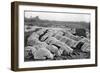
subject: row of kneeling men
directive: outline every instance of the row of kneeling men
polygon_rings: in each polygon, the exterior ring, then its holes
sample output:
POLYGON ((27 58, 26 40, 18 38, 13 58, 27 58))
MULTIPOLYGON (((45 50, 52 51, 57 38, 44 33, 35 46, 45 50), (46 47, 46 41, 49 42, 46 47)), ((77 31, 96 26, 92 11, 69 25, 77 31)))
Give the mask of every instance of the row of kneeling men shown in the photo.
POLYGON ((76 47, 81 42, 84 44, 80 46, 82 47, 80 49, 84 52, 89 52, 90 50, 90 43, 89 39, 85 38, 85 37, 81 39, 78 41, 75 40, 71 38, 64 35, 63 36, 63 32, 61 31, 57 31, 51 30, 41 29, 40 31, 36 32, 34 32, 28 37, 27 42, 27 46, 25 48, 25 57, 27 58, 29 55, 30 52, 34 57, 34 59, 44 59, 48 58, 49 59, 53 59, 55 55, 56 56, 61 56, 63 52, 67 52, 65 53, 69 54, 73 52, 73 49, 70 47, 76 47))

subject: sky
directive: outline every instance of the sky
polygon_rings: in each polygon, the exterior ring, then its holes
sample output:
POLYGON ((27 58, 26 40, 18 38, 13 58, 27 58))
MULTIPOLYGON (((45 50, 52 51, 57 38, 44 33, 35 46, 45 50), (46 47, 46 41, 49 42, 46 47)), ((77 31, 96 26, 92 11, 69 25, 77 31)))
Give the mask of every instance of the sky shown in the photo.
POLYGON ((90 16, 92 15, 88 14, 76 13, 63 13, 49 12, 44 12, 30 11, 25 11, 25 13, 24 13, 26 18, 28 18, 32 17, 30 18, 34 17, 39 16, 40 19, 47 20, 61 21, 67 21, 80 22, 81 21, 90 22, 90 16))

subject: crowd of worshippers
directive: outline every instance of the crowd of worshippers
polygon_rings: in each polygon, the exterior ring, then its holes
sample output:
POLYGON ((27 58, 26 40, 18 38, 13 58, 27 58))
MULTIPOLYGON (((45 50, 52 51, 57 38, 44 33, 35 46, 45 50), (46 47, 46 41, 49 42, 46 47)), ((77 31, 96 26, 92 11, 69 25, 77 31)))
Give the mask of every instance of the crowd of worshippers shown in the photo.
POLYGON ((81 36, 73 35, 71 32, 67 31, 63 31, 63 28, 62 30, 58 29, 59 30, 50 28, 49 29, 43 28, 36 28, 38 29, 31 30, 30 34, 28 30, 26 31, 25 32, 25 49, 24 53, 25 51, 24 56, 25 58, 29 58, 30 56, 31 55, 32 55, 31 57, 33 57, 35 59, 43 59, 41 60, 51 59, 53 60, 55 56, 60 56, 64 53, 68 54, 66 55, 73 53, 74 48, 75 49, 78 49, 82 51, 83 52, 90 52, 90 40, 87 38, 83 36, 81 36))

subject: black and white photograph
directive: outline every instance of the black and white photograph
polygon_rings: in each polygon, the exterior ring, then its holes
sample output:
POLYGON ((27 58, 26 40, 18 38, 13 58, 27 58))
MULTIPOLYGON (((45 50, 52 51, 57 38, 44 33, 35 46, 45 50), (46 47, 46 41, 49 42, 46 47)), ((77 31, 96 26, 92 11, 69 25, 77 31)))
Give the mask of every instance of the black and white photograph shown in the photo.
POLYGON ((52 69, 67 68, 86 67, 98 66, 97 65, 97 7, 95 6, 86 6, 78 5, 58 4, 41 3, 23 2, 13 2, 11 11, 12 13, 12 28, 11 26, 12 39, 11 60, 12 61, 11 64, 12 70, 17 71, 36 70, 52 69))
POLYGON ((90 49, 90 37, 91 39, 90 32, 91 34, 90 27, 91 25, 90 20, 91 14, 87 13, 79 13, 65 12, 61 12, 43 11, 36 11, 32 10, 34 11, 24 11, 24 60, 25 62, 30 61, 36 61, 53 60, 65 60, 82 59, 89 59, 91 55, 89 54, 91 53, 90 49))

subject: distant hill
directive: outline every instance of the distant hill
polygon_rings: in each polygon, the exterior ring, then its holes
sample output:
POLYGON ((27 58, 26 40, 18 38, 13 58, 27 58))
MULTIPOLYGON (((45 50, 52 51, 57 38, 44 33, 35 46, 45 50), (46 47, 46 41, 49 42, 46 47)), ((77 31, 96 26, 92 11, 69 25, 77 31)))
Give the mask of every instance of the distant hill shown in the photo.
POLYGON ((33 26, 46 27, 54 27, 67 28, 65 27, 74 28, 83 28, 87 30, 91 29, 90 28, 90 23, 84 22, 78 22, 68 21, 70 22, 66 21, 56 21, 44 20, 40 19, 37 15, 35 18, 26 18, 24 19, 25 25, 33 26))

